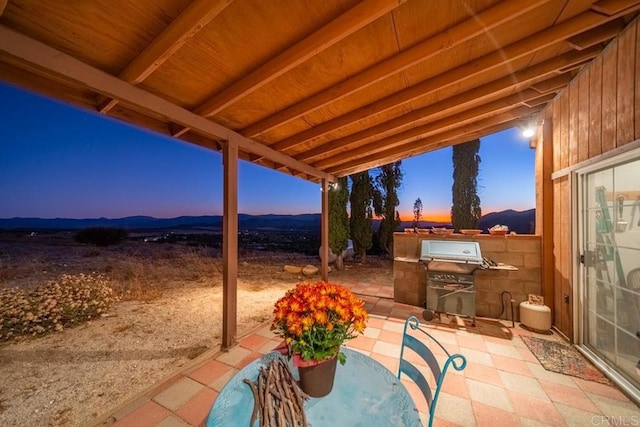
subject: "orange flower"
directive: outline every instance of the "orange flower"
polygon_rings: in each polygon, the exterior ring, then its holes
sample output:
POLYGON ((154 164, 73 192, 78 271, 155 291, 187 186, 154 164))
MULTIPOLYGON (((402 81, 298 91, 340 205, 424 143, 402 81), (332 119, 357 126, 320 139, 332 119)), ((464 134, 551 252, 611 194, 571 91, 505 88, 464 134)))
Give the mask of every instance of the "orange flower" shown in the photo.
POLYGON ((284 338, 290 349, 290 354, 299 354, 303 360, 322 359, 335 356, 339 349, 340 344, 355 337, 364 331, 368 317, 363 301, 356 297, 347 287, 322 281, 313 284, 304 282, 300 283, 294 288, 287 291, 275 304, 271 329, 278 335, 284 338))

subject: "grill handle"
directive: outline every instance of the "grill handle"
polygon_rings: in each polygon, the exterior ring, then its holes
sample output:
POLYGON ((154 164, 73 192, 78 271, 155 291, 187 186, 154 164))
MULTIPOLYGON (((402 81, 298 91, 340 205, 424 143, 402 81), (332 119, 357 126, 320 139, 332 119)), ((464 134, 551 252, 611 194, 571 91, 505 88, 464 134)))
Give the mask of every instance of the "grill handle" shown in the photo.
POLYGON ((471 260, 465 259, 467 260, 461 259, 454 259, 450 258, 446 259, 426 257, 420 259, 421 261, 426 262, 430 262, 434 261, 439 262, 445 262, 463 264, 470 264, 479 265, 482 263, 476 262, 472 262, 471 260))

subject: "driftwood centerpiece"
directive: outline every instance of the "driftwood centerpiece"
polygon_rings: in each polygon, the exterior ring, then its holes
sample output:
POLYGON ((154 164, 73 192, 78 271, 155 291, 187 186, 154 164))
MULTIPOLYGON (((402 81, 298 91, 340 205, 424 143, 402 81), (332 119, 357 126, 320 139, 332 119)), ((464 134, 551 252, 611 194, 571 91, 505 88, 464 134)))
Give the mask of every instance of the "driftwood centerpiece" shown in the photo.
POLYGON ((242 380, 251 388, 254 399, 254 406, 251 418, 250 425, 252 427, 258 418, 260 427, 278 427, 282 426, 289 427, 309 427, 304 410, 304 401, 310 397, 299 388, 288 367, 287 363, 280 357, 270 362, 268 366, 261 368, 256 382, 246 379, 242 380))

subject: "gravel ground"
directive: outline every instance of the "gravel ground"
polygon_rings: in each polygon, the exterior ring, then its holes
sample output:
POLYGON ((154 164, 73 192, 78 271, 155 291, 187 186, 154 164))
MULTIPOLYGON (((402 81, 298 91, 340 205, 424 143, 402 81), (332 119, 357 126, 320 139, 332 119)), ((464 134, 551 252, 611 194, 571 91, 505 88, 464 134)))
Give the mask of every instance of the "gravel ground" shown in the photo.
MULTIPOLYGON (((219 288, 200 288, 171 290, 153 303, 127 302, 120 303, 106 317, 60 333, 18 343, 10 343, 0 346, 0 426, 79 426, 88 424, 162 379, 208 349, 218 346, 221 327, 220 308, 221 292, 219 288)), ((239 290, 239 299, 244 302, 245 309, 239 308, 240 334, 269 319, 273 303, 289 285, 283 285, 282 289, 272 288, 262 291, 239 290)))

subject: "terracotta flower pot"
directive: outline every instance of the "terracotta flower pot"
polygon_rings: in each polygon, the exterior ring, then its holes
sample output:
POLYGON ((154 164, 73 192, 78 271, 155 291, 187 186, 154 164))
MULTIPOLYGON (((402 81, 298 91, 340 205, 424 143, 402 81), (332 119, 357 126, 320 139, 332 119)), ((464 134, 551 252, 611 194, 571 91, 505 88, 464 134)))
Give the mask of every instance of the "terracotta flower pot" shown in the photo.
POLYGON ((333 387, 337 363, 337 356, 330 359, 324 360, 310 366, 299 366, 298 368, 300 380, 300 388, 311 397, 322 397, 328 395, 331 391, 333 387))

